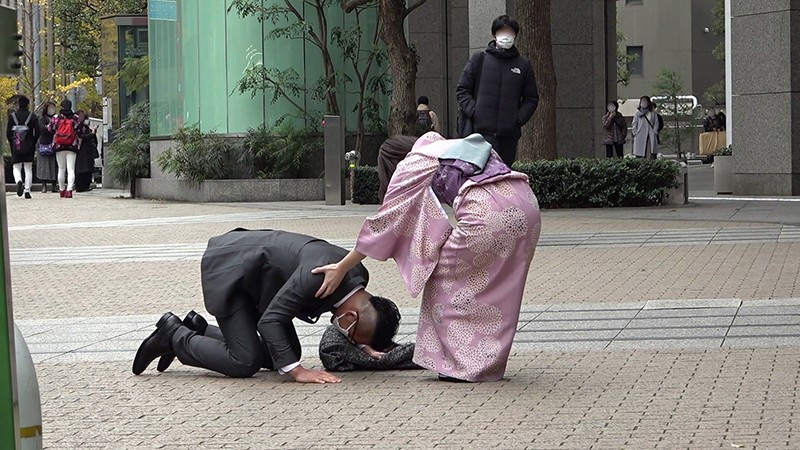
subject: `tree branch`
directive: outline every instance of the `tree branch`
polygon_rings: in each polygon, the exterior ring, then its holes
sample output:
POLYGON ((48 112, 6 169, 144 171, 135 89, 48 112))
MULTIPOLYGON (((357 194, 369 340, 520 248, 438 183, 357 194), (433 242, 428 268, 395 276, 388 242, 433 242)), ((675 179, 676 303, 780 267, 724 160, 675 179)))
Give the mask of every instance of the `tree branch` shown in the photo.
POLYGON ((349 13, 356 8, 367 4, 372 0, 346 0, 342 2, 342 6, 346 13, 349 13))
POLYGON ((404 14, 404 18, 406 17, 413 11, 424 4, 428 0, 417 0, 417 2, 406 8, 406 10, 404 14))
MULTIPOLYGON (((305 22, 303 15, 299 12, 289 0, 284 0, 284 2, 292 14, 296 17, 298 21, 305 22)), ((311 43, 321 49, 323 48, 323 44, 321 40, 317 34, 312 30, 314 29, 309 29, 308 32, 310 39, 311 43)))

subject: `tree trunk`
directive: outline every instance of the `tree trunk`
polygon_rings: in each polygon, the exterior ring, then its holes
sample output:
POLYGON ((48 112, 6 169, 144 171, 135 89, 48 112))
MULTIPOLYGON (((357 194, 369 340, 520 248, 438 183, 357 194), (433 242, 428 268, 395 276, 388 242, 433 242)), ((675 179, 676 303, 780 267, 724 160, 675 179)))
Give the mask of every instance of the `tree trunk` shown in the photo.
POLYGON ((392 91, 390 112, 387 126, 389 135, 401 134, 410 135, 414 133, 415 84, 417 71, 417 62, 416 55, 408 45, 405 35, 404 23, 406 14, 406 0, 380 0, 379 14, 382 25, 380 35, 387 48, 387 53, 390 64, 392 76, 392 91))
POLYGON ((340 115, 340 112, 336 95, 337 91, 335 70, 331 56, 327 50, 323 50, 323 60, 325 71, 326 83, 331 83, 333 86, 326 84, 326 113, 333 115, 340 115))
POLYGON ((519 148, 518 160, 553 159, 557 157, 556 114, 556 93, 557 83, 554 65, 551 30, 551 0, 532 0, 524 2, 515 2, 516 18, 520 24, 521 31, 516 43, 522 55, 529 57, 532 61, 539 94, 539 102, 538 107, 530 123, 523 127, 519 148))

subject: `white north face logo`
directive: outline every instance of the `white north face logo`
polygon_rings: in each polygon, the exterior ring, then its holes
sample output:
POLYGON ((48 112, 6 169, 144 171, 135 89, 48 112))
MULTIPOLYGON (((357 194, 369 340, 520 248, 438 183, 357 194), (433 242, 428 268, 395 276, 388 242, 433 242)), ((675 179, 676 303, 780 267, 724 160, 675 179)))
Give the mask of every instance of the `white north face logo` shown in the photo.
POLYGON ((511 69, 512 72, 516 74, 521 74, 521 70, 519 68, 515 67, 511 69))

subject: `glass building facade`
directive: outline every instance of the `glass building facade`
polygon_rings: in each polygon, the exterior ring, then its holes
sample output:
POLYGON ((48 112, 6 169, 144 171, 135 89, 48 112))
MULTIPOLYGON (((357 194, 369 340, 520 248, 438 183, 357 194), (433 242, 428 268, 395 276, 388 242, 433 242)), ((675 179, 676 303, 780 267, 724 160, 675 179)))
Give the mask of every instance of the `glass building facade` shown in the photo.
MULTIPOLYGON (((324 72, 320 50, 307 40, 267 37, 274 29, 285 26, 288 22, 260 22, 253 16, 241 18, 235 10, 228 12, 232 0, 149 0, 151 137, 169 137, 180 127, 198 124, 202 131, 223 134, 240 134, 264 124, 270 127, 287 114, 296 114, 298 109, 282 98, 272 103, 272 91, 239 94, 236 85, 247 69, 259 64, 282 70, 292 68, 299 73, 302 84, 310 91, 324 72)), ((356 125, 355 109, 358 97, 355 82, 343 86, 339 83, 337 97, 340 111, 350 130, 356 125)), ((329 29, 351 26, 353 14, 345 14, 338 2, 329 2, 326 17, 329 29)), ((377 18, 374 10, 360 14, 364 37, 361 41, 370 44, 377 18)), ((301 93, 293 100, 308 110, 325 111, 325 102, 311 99, 310 93, 301 93)), ((331 44, 335 68, 354 78, 349 61, 345 61, 340 50, 331 44)), ((317 24, 316 12, 304 2, 297 3, 310 24, 317 24)), ((262 0, 263 6, 284 5, 283 1, 262 0)), ((378 100, 388 111, 388 97, 378 100)), ((294 126, 303 127, 302 123, 295 121, 294 126)))

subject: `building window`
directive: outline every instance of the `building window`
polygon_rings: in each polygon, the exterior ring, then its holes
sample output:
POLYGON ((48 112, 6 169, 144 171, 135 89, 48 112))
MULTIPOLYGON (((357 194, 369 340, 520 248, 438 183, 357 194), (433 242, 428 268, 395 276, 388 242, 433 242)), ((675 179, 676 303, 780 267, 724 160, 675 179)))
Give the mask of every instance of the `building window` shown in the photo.
POLYGON ((627 68, 631 75, 643 76, 643 46, 627 46, 627 53, 629 62, 627 68))
POLYGON ((642 5, 643 1, 644 0, 626 0, 626 5, 642 5))

